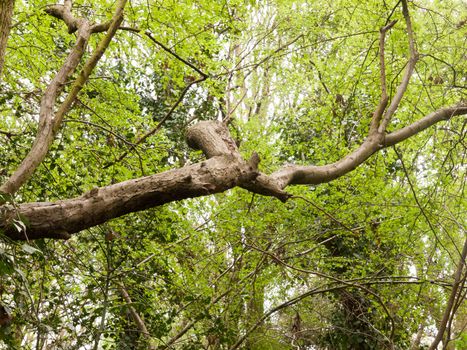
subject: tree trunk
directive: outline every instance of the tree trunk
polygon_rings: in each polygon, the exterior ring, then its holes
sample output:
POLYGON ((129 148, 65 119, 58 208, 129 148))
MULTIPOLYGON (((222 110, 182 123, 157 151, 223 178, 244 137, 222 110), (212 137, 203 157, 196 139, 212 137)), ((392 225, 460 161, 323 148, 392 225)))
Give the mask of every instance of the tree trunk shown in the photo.
POLYGON ((14 0, 0 0, 0 80, 1 78, 3 69, 5 53, 6 51, 7 43, 10 31, 11 24, 14 5, 14 0))

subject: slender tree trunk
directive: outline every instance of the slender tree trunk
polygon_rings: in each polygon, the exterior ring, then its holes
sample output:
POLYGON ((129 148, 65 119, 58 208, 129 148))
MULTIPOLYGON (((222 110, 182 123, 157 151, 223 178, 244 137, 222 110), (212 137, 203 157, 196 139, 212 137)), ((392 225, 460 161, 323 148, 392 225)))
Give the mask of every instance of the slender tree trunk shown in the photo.
MULTIPOLYGON (((453 316, 453 307, 458 296, 458 290, 461 282, 462 274, 464 268, 467 255, 467 240, 466 238, 464 245, 462 253, 460 257, 457 269, 455 273, 454 280, 452 287, 451 293, 443 316, 438 327, 438 332, 434 340, 429 349, 429 350, 433 350, 437 349, 438 345, 443 339, 446 329, 447 325, 449 321, 453 316)), ((446 341, 450 341, 447 338, 446 341)))
POLYGON ((2 74, 7 43, 10 31, 11 24, 14 5, 14 0, 0 0, 0 80, 2 74))

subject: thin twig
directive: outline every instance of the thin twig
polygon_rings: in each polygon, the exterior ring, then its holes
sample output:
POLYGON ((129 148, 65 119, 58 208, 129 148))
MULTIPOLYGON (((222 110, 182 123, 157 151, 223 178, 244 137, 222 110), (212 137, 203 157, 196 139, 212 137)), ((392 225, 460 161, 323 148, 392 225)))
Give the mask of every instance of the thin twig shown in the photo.
MULTIPOLYGON (((256 329, 270 316, 280 310, 295 304, 307 297, 317 294, 321 294, 351 287, 361 289, 375 297, 381 305, 391 322, 391 334, 389 340, 391 347, 392 345, 392 340, 394 336, 395 326, 394 321, 388 310, 379 296, 368 288, 360 284, 356 284, 350 281, 343 280, 314 271, 307 270, 296 268, 284 262, 276 256, 268 251, 264 251, 254 246, 250 246, 251 248, 259 251, 271 257, 276 261, 285 266, 298 271, 309 273, 325 278, 330 279, 335 283, 340 283, 341 285, 334 286, 322 289, 318 287, 297 296, 271 309, 267 312, 251 327, 245 332, 229 350, 234 350, 239 348, 240 346, 252 332, 256 329)), ((363 283, 367 285, 371 283, 363 283)))
MULTIPOLYGON (((133 145, 138 145, 142 143, 149 137, 157 133, 162 127, 165 122, 171 117, 173 113, 182 101, 189 90, 192 86, 203 81, 208 78, 204 76, 190 83, 184 88, 177 101, 173 104, 171 108, 155 127, 138 139, 133 145)), ((103 166, 105 169, 123 160, 130 152, 126 151, 116 160, 103 166)))
MULTIPOLYGON (((159 46, 165 51, 194 70, 202 76, 200 78, 189 83, 182 91, 177 101, 173 104, 171 108, 155 127, 149 131, 137 140, 133 145, 138 145, 142 143, 149 137, 157 133, 162 127, 165 122, 171 117, 173 113, 179 105, 183 100, 185 96, 192 86, 201 82, 207 79, 209 75, 205 73, 187 60, 183 58, 166 46, 156 39, 154 37, 151 32, 145 30, 144 34, 153 42, 159 46)), ((104 164, 104 169, 109 167, 123 160, 130 152, 126 151, 116 160, 105 165, 104 164)), ((121 26, 120 25, 119 29, 128 31, 140 34, 142 30, 138 28, 121 26)))
POLYGON ((440 239, 433 224, 429 218, 423 206, 419 200, 417 193, 416 193, 414 185, 409 175, 408 170, 405 165, 405 163, 400 153, 395 146, 393 148, 397 156, 401 163, 404 174, 407 180, 414 199, 421 213, 428 225, 435 238, 436 242, 440 244, 440 245, 446 252, 450 257, 453 262, 454 259, 447 248, 445 246, 440 239))
POLYGON ((353 234, 355 234, 355 230, 352 229, 333 216, 333 215, 310 200, 302 196, 295 195, 290 197, 291 199, 295 199, 295 198, 304 200, 307 203, 311 205, 317 209, 322 212, 332 220, 337 223, 345 229, 353 234))
POLYGON ((159 46, 165 51, 169 53, 188 66, 200 74, 204 79, 208 78, 208 74, 205 73, 195 66, 186 60, 181 57, 172 50, 167 47, 159 41, 153 37, 151 33, 148 31, 146 31, 145 34, 148 38, 159 46))
POLYGON ((98 124, 91 122, 83 120, 73 119, 64 119, 63 122, 66 123, 72 122, 73 123, 79 123, 89 125, 95 127, 104 131, 114 136, 126 144, 132 147, 136 145, 131 142, 127 140, 123 137, 109 129, 106 128, 98 124))
MULTIPOLYGON (((205 73, 187 60, 178 55, 178 54, 169 48, 154 37, 150 31, 146 31, 145 30, 144 35, 148 37, 149 39, 171 55, 200 74, 201 76, 205 78, 205 79, 209 77, 209 75, 205 73)), ((123 30, 132 32, 140 34, 143 30, 139 28, 120 26, 119 30, 123 30)))

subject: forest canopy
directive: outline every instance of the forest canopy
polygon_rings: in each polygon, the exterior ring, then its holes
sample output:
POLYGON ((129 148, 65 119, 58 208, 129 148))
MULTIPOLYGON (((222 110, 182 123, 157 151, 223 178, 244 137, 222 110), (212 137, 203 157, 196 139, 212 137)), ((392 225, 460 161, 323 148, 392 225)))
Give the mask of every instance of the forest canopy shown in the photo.
POLYGON ((377 349, 466 349, 467 343, 466 137, 467 133, 467 4, 461 0, 339 1, 273 0, 38 1, 0 0, 0 283, 0 349, 204 349, 208 350, 377 349))

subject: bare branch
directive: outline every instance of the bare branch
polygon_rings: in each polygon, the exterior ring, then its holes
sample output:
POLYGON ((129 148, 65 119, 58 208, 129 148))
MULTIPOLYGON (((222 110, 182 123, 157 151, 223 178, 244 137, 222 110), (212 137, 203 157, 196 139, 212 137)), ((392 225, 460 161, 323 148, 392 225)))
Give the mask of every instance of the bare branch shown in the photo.
POLYGON ((139 331, 148 342, 148 350, 155 350, 156 346, 143 320, 135 309, 132 305, 132 301, 126 289, 123 284, 119 285, 119 289, 120 293, 127 303, 126 307, 127 307, 131 316, 139 331))
MULTIPOLYGON (((155 134, 163 127, 165 122, 169 119, 183 100, 185 96, 191 88, 193 86, 205 80, 207 77, 201 77, 201 78, 191 82, 184 88, 176 102, 172 106, 166 114, 159 122, 156 126, 142 136, 137 140, 135 141, 134 146, 139 145, 145 141, 146 139, 155 134)), ((105 169, 123 160, 130 152, 126 151, 116 160, 106 164, 103 169, 105 169)))
MULTIPOLYGON (((159 41, 154 37, 150 31, 145 31, 144 34, 154 43, 160 47, 165 51, 180 61, 194 70, 198 73, 205 79, 202 80, 204 80, 209 77, 209 75, 205 73, 187 60, 178 55, 178 54, 159 41)), ((118 29, 140 34, 143 30, 139 28, 128 27, 122 26, 118 29)))
POLYGON ((230 139, 226 126, 219 122, 205 122, 205 127, 192 130, 189 136, 191 144, 196 146, 213 157, 205 161, 188 166, 145 177, 94 189, 76 198, 53 202, 25 203, 16 207, 2 206, 0 225, 6 235, 14 239, 59 238, 69 238, 71 234, 102 223, 125 214, 146 209, 182 199, 191 198, 222 192, 234 187, 243 185, 254 180, 258 176, 257 167, 257 161, 244 161, 234 146, 234 141, 230 139), (11 223, 18 218, 24 219, 27 226, 26 231, 18 232, 11 223), (214 143, 210 138, 217 132, 219 137, 215 137, 214 143))
POLYGON ((92 71, 106 49, 119 26, 123 18, 123 10, 126 0, 120 0, 117 7, 107 34, 101 41, 72 86, 69 94, 56 113, 54 113, 54 105, 66 81, 75 71, 83 55, 93 29, 87 20, 74 18, 71 13, 71 1, 66 1, 64 5, 56 5, 49 8, 45 11, 56 17, 64 20, 70 30, 77 26, 78 33, 75 45, 59 71, 48 86, 41 101, 39 116, 39 125, 37 135, 30 151, 15 171, 0 188, 0 192, 11 194, 16 192, 32 175, 36 169, 46 156, 48 151, 61 124, 63 117, 74 101, 78 93, 83 87, 92 71))
POLYGON ((145 34, 147 37, 159 46, 165 51, 169 53, 188 66, 197 72, 205 79, 209 76, 208 75, 192 64, 186 60, 181 57, 172 50, 171 50, 156 39, 155 39, 149 31, 146 31, 145 34))
POLYGON ((398 21, 394 20, 387 25, 380 29, 379 53, 380 59, 380 70, 381 92, 381 96, 380 101, 373 115, 370 127, 369 134, 376 132, 379 125, 380 121, 388 102, 387 88, 386 79, 386 71, 384 54, 385 50, 385 42, 386 32, 390 30, 396 23, 398 21))
POLYGON ((396 144, 403 141, 441 121, 448 120, 454 116, 463 115, 467 114, 467 105, 461 105, 459 106, 443 108, 431 113, 419 120, 403 128, 393 132, 386 135, 384 141, 384 147, 388 147, 396 144))
POLYGON ((407 0, 402 0, 403 14, 405 20, 409 43, 410 57, 404 75, 400 84, 397 89, 396 93, 389 106, 378 129, 378 133, 384 133, 390 120, 397 109, 407 89, 409 82, 414 70, 416 63, 418 59, 418 54, 416 50, 415 45, 411 21, 409 13, 407 4, 407 0))
POLYGON ((431 125, 455 115, 467 114, 467 106, 450 109, 443 109, 428 116, 411 126, 389 135, 386 141, 377 134, 378 139, 369 138, 354 152, 337 162, 322 166, 288 166, 268 176, 257 171, 259 158, 255 153, 248 162, 242 159, 233 140, 231 140, 226 126, 219 122, 204 122, 198 127, 194 127, 188 135, 190 145, 201 149, 211 158, 206 161, 161 173, 108 186, 94 189, 79 197, 50 203, 46 202, 20 204, 17 208, 1 207, 3 223, 0 225, 8 236, 14 239, 57 238, 69 238, 71 234, 129 213, 179 200, 223 192, 234 187, 239 186, 256 193, 275 197, 285 202, 291 196, 283 190, 286 186, 296 184, 317 184, 327 182, 344 175, 356 168, 378 150, 404 140, 431 125), (27 232, 17 232, 11 224, 12 220, 23 217, 28 224, 27 232))
MULTIPOLYGON (((161 130, 165 123, 172 115, 184 99, 189 90, 195 85, 204 81, 210 76, 205 73, 188 61, 177 54, 172 50, 167 47, 154 38, 152 34, 148 31, 145 31, 145 35, 152 41, 156 44, 160 46, 163 50, 167 52, 183 63, 197 72, 202 76, 195 80, 188 83, 184 88, 175 102, 170 109, 154 128, 153 128, 138 139, 134 144, 139 145, 143 143, 146 139, 155 134, 161 130)), ((129 152, 127 151, 122 154, 118 159, 109 163, 104 166, 104 169, 109 167, 123 160, 127 156, 129 152)), ((120 26, 119 29, 128 31, 136 33, 140 33, 142 30, 138 28, 120 26)))
POLYGON ((467 251, 467 238, 464 242, 464 245, 462 253, 459 258, 457 268, 454 274, 454 279, 450 295, 442 318, 438 327, 438 332, 432 344, 430 345, 429 350, 434 350, 438 348, 438 345, 441 341, 443 339, 447 324, 453 316, 453 308, 456 301, 460 293, 459 288, 461 283, 462 277, 463 272, 466 265, 467 251))
POLYGON ((0 192, 11 194, 15 192, 27 181, 38 166, 44 159, 53 140, 54 111, 53 113, 54 104, 64 84, 73 73, 78 65, 84 53, 90 34, 89 27, 85 21, 78 31, 78 36, 75 45, 59 71, 47 87, 41 101, 39 115, 39 124, 36 138, 29 153, 10 177, 0 188, 0 192))
POLYGON ((72 6, 71 1, 65 1, 63 5, 58 4, 47 7, 45 10, 46 13, 56 18, 64 21, 68 28, 68 33, 71 34, 77 31, 82 24, 86 20, 74 17, 71 12, 72 6))

